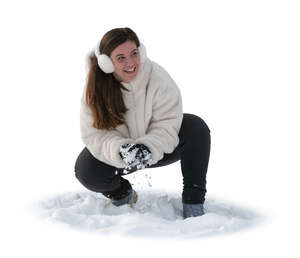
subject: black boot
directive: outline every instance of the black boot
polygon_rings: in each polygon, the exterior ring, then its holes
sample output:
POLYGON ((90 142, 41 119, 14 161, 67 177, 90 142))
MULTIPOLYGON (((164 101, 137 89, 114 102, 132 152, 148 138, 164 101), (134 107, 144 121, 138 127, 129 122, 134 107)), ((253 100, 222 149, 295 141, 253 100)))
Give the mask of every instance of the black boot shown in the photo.
POLYGON ((121 178, 121 184, 119 188, 115 190, 111 191, 102 192, 103 195, 112 200, 112 202, 115 206, 119 206, 125 204, 129 204, 131 205, 137 201, 137 195, 135 191, 133 190, 131 185, 129 181, 123 178, 121 178))
POLYGON ((193 184, 194 185, 184 186, 184 187, 182 195, 183 215, 183 219, 190 217, 195 217, 204 215, 204 209, 203 204, 205 200, 205 196, 206 190, 203 186, 202 189, 200 186, 193 184))

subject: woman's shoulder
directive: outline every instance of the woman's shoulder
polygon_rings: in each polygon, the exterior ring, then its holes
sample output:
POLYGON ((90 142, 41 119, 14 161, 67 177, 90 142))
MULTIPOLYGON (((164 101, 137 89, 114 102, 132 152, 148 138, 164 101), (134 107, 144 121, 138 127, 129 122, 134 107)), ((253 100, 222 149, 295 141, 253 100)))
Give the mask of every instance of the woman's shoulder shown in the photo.
POLYGON ((166 69, 161 65, 154 61, 150 61, 152 62, 152 75, 156 77, 154 78, 166 79, 170 76, 166 69))
POLYGON ((154 61, 150 61, 152 62, 152 72, 151 77, 152 83, 154 83, 158 85, 158 86, 166 89, 171 88, 177 87, 176 83, 166 69, 161 65, 154 61))

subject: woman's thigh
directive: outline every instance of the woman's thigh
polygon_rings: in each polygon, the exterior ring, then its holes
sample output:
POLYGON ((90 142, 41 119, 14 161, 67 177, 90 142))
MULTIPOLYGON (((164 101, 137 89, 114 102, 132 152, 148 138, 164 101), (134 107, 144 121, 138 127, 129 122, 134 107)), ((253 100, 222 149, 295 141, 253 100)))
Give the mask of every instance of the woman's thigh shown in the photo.
POLYGON ((155 164, 148 168, 152 168, 164 166, 171 164, 180 160, 181 159, 181 155, 184 150, 185 143, 188 141, 190 143, 192 142, 192 138, 203 132, 210 132, 210 130, 207 125, 202 118, 193 114, 185 113, 183 115, 183 119, 180 130, 178 135, 179 137, 179 142, 172 153, 165 153, 162 159, 160 160, 155 164))

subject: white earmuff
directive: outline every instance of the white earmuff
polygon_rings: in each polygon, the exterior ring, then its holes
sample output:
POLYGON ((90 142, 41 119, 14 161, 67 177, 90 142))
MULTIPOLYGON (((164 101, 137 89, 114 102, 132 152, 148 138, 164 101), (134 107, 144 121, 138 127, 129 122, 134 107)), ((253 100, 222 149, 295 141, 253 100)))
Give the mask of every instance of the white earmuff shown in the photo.
MULTIPOLYGON (((99 42, 97 46, 96 46, 94 51, 97 58, 98 64, 101 70, 106 73, 113 73, 114 71, 114 66, 110 58, 105 54, 100 54, 99 49, 99 42)), ((143 63, 147 58, 146 49, 145 47, 141 42, 140 45, 138 48, 140 56, 140 62, 143 63)))

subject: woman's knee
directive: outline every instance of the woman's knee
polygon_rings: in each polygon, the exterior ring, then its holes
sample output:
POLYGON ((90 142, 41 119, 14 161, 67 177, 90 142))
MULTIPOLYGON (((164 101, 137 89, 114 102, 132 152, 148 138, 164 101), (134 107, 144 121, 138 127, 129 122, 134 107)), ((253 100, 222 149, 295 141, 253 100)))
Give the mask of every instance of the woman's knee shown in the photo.
POLYGON ((184 113, 183 118, 183 122, 185 127, 185 131, 187 131, 191 133, 195 133, 200 134, 198 133, 209 135, 210 133, 210 129, 204 120, 200 117, 196 115, 187 113, 184 113))
POLYGON ((75 172, 80 172, 78 171, 86 170, 87 168, 91 163, 91 154, 86 147, 80 152, 80 153, 77 158, 75 164, 75 172))
POLYGON ((104 169, 102 166, 101 162, 94 157, 86 147, 81 151, 81 152, 77 158, 75 164, 75 171, 76 177, 81 179, 85 181, 87 181, 91 178, 96 176, 97 175, 99 171, 104 169))
POLYGON ((100 161, 94 157, 86 147, 85 147, 79 155, 75 163, 75 175, 78 180, 85 186, 89 189, 95 191, 99 192, 103 191, 107 191, 107 189, 114 189, 117 184, 119 183, 119 179, 117 177, 115 171, 117 169, 105 163, 100 161))

